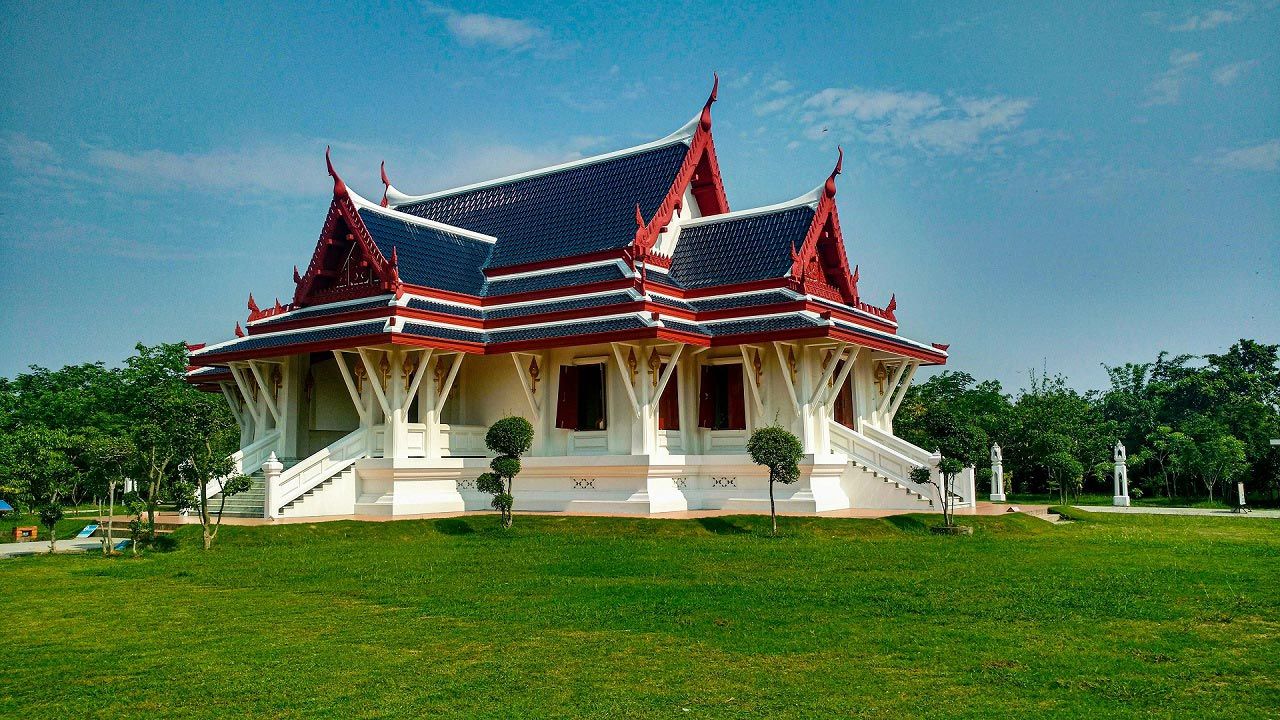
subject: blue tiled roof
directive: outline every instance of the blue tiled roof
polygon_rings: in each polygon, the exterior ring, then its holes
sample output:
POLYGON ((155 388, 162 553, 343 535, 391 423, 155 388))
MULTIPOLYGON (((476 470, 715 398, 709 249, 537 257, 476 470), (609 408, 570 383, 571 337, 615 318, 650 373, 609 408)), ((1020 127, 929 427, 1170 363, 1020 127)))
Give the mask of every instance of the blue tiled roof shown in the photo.
POLYGON ((507 330, 490 331, 486 333, 489 342, 497 343, 565 337, 575 337, 588 334, 644 329, 649 326, 637 316, 630 316, 598 321, 507 330))
POLYGON ((477 330, 470 330, 429 325, 406 321, 401 329, 401 334, 430 338, 481 343, 485 341, 484 332, 477 330))
POLYGON ((672 185, 689 147, 677 140, 671 144, 620 157, 580 165, 553 172, 400 205, 396 210, 490 235, 498 239, 487 267, 495 268, 624 247, 633 240, 635 232, 635 207, 638 202, 645 217, 652 217, 672 185))
POLYGON ((746 294, 738 294, 708 299, 694 299, 687 302, 697 311, 710 311, 782 303, 793 301, 793 297, 781 291, 746 294))
POLYGON ((251 336, 231 341, 219 347, 207 348, 192 353, 193 358, 209 354, 221 354, 262 349, 377 334, 382 333, 386 321, 379 319, 347 325, 321 327, 305 331, 280 333, 271 335, 251 336))
POLYGON ((710 331, 713 336, 717 337, 747 333, 780 331, 796 329, 817 327, 821 325, 821 321, 797 314, 757 319, 749 319, 738 321, 729 321, 704 324, 702 327, 710 331))
POLYGON ((299 309, 284 315, 273 317, 252 323, 255 328, 273 326, 284 322, 302 319, 325 316, 382 307, 383 308, 389 307, 389 302, 393 296, 385 295, 378 298, 356 303, 334 303, 299 309))
POLYGON ((403 220, 366 208, 360 208, 359 214, 383 256, 389 259, 395 246, 397 253, 399 273, 402 281, 408 284, 470 295, 480 295, 484 282, 482 267, 492 247, 490 243, 403 220))
POLYGON ((633 302, 632 296, 624 291, 589 297, 551 301, 549 302, 488 310, 484 312, 486 319, 500 319, 526 316, 535 314, 600 307, 633 302))
POLYGON ((188 378, 197 378, 226 374, 230 374, 228 368, 219 366, 213 366, 195 369, 187 373, 188 378))
POLYGON ((486 293, 489 297, 556 288, 566 288, 593 283, 622 279, 627 277, 616 262, 603 265, 593 266, 560 272, 509 279, 495 279, 490 281, 486 287, 486 293))
POLYGON ((814 210, 807 204, 771 212, 720 221, 695 224, 682 228, 673 256, 669 275, 685 288, 697 288, 781 277, 788 271, 792 262, 790 247, 801 245, 814 216, 814 210))
POLYGON ((480 319, 484 317, 484 311, 477 307, 457 305, 442 303, 420 298, 410 298, 406 307, 412 309, 429 311, 474 319, 480 319))

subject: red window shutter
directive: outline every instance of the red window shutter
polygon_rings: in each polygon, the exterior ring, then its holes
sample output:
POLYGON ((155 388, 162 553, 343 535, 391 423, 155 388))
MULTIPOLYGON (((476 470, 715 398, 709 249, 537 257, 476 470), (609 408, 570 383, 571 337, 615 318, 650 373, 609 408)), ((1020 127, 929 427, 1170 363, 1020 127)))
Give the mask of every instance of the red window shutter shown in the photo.
MULTIPOLYGON (((659 430, 679 430, 681 419, 679 412, 678 387, 678 368, 672 374, 659 400, 658 410, 659 430)), ((659 371, 665 371, 666 367, 664 363, 659 371)))
POLYGON ((702 428, 712 428, 714 424, 715 407, 714 398, 714 383, 713 366, 705 365, 700 368, 699 401, 699 413, 698 426, 702 428))
POLYGON ((837 394, 834 405, 834 419, 840 424, 853 429, 854 423, 852 403, 851 382, 852 378, 848 378, 837 394))
POLYGON ((556 427, 563 429, 578 430, 578 367, 571 365, 567 365, 560 368, 557 404, 556 427))
POLYGON ((742 365, 734 364, 726 367, 727 383, 728 429, 738 430, 746 428, 745 411, 745 403, 742 365))

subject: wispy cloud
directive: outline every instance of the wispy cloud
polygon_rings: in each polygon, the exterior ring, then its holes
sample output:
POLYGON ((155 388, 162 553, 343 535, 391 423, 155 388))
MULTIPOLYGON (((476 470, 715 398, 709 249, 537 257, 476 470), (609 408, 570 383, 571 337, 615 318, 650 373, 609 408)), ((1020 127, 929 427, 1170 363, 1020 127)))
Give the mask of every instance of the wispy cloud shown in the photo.
POLYGON ((1142 16, 1148 23, 1172 32, 1187 32, 1208 30, 1242 21, 1253 11, 1253 7, 1245 3, 1230 3, 1225 5, 1208 9, 1202 12, 1184 14, 1174 17, 1162 12, 1148 12, 1142 16))
POLYGON ((959 155, 993 150, 1011 139, 1011 134, 1022 126, 1033 103, 1031 99, 995 95, 982 97, 961 95, 940 96, 930 92, 852 88, 828 88, 806 98, 800 117, 806 137, 817 140, 830 132, 870 143, 902 148, 912 148, 930 155, 959 155))
POLYGON ((1256 59, 1223 65, 1215 69, 1212 74, 1213 81, 1219 85, 1230 85, 1234 83, 1245 73, 1260 63, 1256 59))
POLYGON ((430 14, 442 17, 449 32, 462 44, 472 46, 489 46, 511 51, 522 51, 532 49, 549 38, 549 33, 543 28, 528 20, 478 13, 467 13, 433 3, 423 3, 424 9, 430 14))
POLYGON ((1177 104, 1181 99, 1182 91, 1193 71, 1199 65, 1203 53, 1191 51, 1176 50, 1171 53, 1168 68, 1146 86, 1143 106, 1160 106, 1177 104))
POLYGON ((1238 170, 1273 172, 1280 168, 1280 139, 1275 139, 1256 145, 1221 151, 1211 159, 1212 163, 1221 167, 1238 170))

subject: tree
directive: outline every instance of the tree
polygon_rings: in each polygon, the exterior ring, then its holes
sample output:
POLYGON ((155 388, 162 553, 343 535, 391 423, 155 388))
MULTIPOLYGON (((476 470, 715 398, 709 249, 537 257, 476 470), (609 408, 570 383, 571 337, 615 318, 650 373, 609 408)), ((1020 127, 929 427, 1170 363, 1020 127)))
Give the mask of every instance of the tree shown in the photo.
POLYGON ((492 506, 500 512, 501 526, 505 529, 512 527, 513 492, 513 479, 521 470, 520 456, 531 448, 534 435, 533 427, 526 418, 518 416, 511 416, 500 419, 491 425, 486 435, 486 446, 497 455, 490 463, 491 472, 482 474, 477 480, 477 489, 493 495, 492 506))
POLYGON ((238 443, 239 428, 225 411, 220 398, 208 394, 190 397, 187 403, 188 414, 172 428, 181 458, 179 466, 179 484, 175 487, 174 500, 180 508, 196 509, 202 528, 203 546, 205 550, 210 550, 219 530, 226 498, 250 490, 251 478, 237 471, 231 455, 238 443), (213 481, 220 481, 219 503, 215 516, 211 516, 208 489, 213 481))
POLYGON ((777 520, 774 487, 775 483, 791 484, 797 481, 801 475, 798 464, 803 455, 803 446, 800 440, 788 430, 777 426, 769 426, 755 430, 747 442, 747 449, 754 463, 769 468, 769 491, 772 533, 777 536, 777 520))
POLYGON ((1044 458, 1042 462, 1049 475, 1049 490, 1059 492, 1061 503, 1065 505, 1068 501, 1068 496, 1077 495, 1082 487, 1084 468, 1083 464, 1067 451, 1059 451, 1050 454, 1044 458))
POLYGON ((1220 481, 1228 485, 1245 472, 1248 467, 1244 443, 1231 435, 1222 433, 1202 442, 1197 449, 1195 464, 1207 491, 1211 502, 1214 498, 1214 488, 1220 481))
POLYGON ((54 551, 56 536, 56 522, 62 518, 64 504, 74 485, 78 472, 69 452, 75 444, 71 436, 63 431, 36 426, 19 428, 14 432, 0 437, 0 468, 4 472, 3 484, 15 488, 20 505, 37 511, 43 524, 49 532, 50 552, 54 551))

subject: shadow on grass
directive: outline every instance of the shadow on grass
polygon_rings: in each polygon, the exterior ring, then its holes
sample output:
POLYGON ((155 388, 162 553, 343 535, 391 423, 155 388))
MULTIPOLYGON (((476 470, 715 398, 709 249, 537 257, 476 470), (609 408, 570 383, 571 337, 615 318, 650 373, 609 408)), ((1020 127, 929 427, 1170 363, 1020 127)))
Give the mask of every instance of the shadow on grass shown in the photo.
POLYGON ((434 521, 433 525, 436 531, 444 535, 456 536, 467 535, 477 532, 466 519, 460 518, 444 518, 434 521))
POLYGON ((735 534, 747 534, 751 531, 739 525, 724 518, 716 517, 697 518, 696 522, 709 532, 720 535, 735 534))
POLYGON ((921 534, 929 532, 930 525, 924 522, 920 516, 916 515, 893 515, 883 518, 883 521, 904 532, 921 534))

